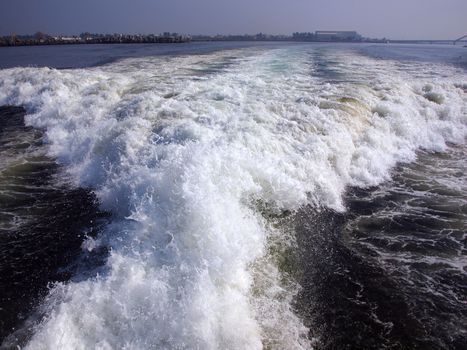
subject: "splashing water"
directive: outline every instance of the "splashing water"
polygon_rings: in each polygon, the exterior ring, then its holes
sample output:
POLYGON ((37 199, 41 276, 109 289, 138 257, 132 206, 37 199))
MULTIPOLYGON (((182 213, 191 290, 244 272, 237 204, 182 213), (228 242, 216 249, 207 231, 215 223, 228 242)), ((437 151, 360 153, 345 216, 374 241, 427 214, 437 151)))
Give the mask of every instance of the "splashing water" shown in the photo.
POLYGON ((110 248, 106 265, 96 277, 54 285, 42 306, 47 316, 36 326, 27 349, 71 348, 126 349, 170 348, 210 349, 311 348, 308 331, 292 305, 299 286, 285 276, 270 249, 272 242, 293 246, 293 235, 275 226, 263 210, 276 215, 308 206, 344 211, 343 194, 348 186, 367 187, 389 179, 391 169, 399 162, 414 161, 417 150, 444 151, 448 142, 462 144, 467 134, 465 72, 459 68, 436 63, 385 61, 364 56, 353 50, 316 50, 307 45, 273 49, 248 48, 200 55, 127 59, 96 68, 65 70, 42 68, 17 68, 0 71, 0 104, 25 105, 28 125, 45 130, 50 155, 62 163, 77 185, 94 189, 104 210, 112 211, 112 221, 96 239, 86 240, 82 249, 110 248))

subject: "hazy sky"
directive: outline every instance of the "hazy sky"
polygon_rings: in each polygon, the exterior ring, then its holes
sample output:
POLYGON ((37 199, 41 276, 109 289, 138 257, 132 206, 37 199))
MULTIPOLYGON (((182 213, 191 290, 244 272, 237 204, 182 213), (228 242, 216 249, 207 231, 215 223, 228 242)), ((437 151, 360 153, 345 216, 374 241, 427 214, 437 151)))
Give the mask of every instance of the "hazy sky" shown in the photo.
POLYGON ((296 31, 335 30, 356 30, 366 37, 385 37, 395 39, 452 39, 467 34, 467 0, 0 0, 0 35, 35 33, 41 31, 51 34, 78 34, 85 31, 105 33, 123 32, 128 33, 158 33, 166 31, 190 34, 201 34, 254 33, 289 34, 296 31))

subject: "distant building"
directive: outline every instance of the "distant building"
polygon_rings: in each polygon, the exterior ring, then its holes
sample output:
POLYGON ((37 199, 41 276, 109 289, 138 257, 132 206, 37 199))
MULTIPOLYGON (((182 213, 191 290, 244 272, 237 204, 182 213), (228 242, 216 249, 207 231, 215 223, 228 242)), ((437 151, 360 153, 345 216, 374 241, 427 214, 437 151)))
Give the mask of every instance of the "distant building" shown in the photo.
POLYGON ((316 31, 315 34, 315 40, 320 41, 358 41, 362 39, 361 35, 360 35, 355 31, 316 31))
POLYGON ((54 40, 65 42, 77 42, 81 40, 80 38, 75 36, 73 37, 66 37, 61 36, 57 37, 54 37, 54 40))

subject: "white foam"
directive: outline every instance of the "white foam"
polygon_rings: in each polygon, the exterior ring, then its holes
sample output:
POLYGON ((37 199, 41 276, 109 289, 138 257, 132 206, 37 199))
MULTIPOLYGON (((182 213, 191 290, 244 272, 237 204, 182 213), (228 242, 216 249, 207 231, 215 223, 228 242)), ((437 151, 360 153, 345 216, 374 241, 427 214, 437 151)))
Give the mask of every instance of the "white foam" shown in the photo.
POLYGON ((50 69, 20 68, 0 71, 0 104, 24 105, 30 114, 27 123, 46 129, 50 153, 64 163, 77 184, 94 188, 104 208, 113 211, 114 221, 97 240, 84 244, 83 249, 91 249, 98 244, 109 245, 108 273, 89 280, 57 285, 43 304, 50 309, 28 345, 29 349, 118 349, 180 348, 201 349, 261 349, 264 343, 273 348, 308 348, 307 332, 290 305, 296 288, 282 285, 279 271, 265 255, 268 238, 272 233, 253 205, 257 198, 275 208, 294 210, 307 203, 343 210, 342 195, 347 185, 370 186, 387 179, 395 162, 414 160, 416 149, 443 150, 448 142, 464 143, 466 135, 466 93, 455 85, 465 80, 465 74, 451 67, 414 65, 414 71, 400 70, 393 61, 379 61, 347 52, 330 53, 338 71, 350 81, 330 84, 317 75, 307 48, 261 51, 253 49, 223 52, 201 56, 131 59, 92 69, 59 71, 50 69), (202 74, 210 65, 229 60, 233 63, 216 74, 202 74), (421 68, 442 70, 448 78, 419 77, 421 68), (268 288, 258 295, 251 292, 254 281, 259 279, 268 288), (441 104, 429 100, 425 96, 428 82, 441 104))

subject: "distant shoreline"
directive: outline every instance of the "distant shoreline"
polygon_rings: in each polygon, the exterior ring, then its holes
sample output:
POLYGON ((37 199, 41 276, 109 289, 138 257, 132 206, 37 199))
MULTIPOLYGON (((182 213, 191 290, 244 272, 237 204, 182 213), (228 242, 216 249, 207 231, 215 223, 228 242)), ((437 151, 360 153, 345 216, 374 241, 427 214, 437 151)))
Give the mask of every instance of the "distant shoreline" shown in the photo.
POLYGON ((53 37, 42 33, 36 33, 35 35, 9 36, 0 37, 0 47, 35 46, 83 45, 108 44, 176 44, 194 42, 290 42, 301 43, 305 42, 320 43, 351 43, 416 44, 428 44, 457 45, 462 46, 466 44, 466 41, 440 40, 432 40, 428 39, 418 40, 402 40, 365 38, 357 34, 355 37, 339 37, 321 36, 311 33, 294 33, 292 36, 288 35, 267 35, 263 34, 249 35, 220 35, 212 36, 200 35, 190 36, 180 35, 176 33, 165 33, 162 35, 130 35, 116 34, 112 35, 92 34, 85 33, 79 36, 72 36, 68 37, 60 36, 53 37))
POLYGON ((60 35, 56 36, 51 35, 41 32, 37 32, 32 35, 13 35, 0 37, 0 46, 33 46, 56 45, 110 44, 131 44, 170 43, 185 43, 193 41, 200 42, 229 42, 233 41, 272 42, 284 41, 289 42, 367 42, 386 43, 386 39, 365 38, 355 31, 317 31, 313 33, 309 32, 296 32, 291 35, 272 35, 261 33, 251 35, 249 34, 238 35, 234 34, 222 35, 183 35, 176 33, 165 32, 162 34, 104 34, 84 32, 79 35, 67 36, 60 35))
POLYGON ((44 46, 67 45, 109 44, 143 44, 166 43, 185 43, 191 41, 191 37, 176 34, 158 35, 109 35, 81 36, 62 37, 64 36, 53 37, 42 33, 38 33, 33 36, 19 36, 13 35, 10 37, 0 37, 0 47, 31 46, 44 46))
POLYGON ((383 41, 379 40, 357 41, 309 41, 285 40, 287 39, 279 40, 212 40, 189 40, 172 42, 168 41, 150 42, 67 42, 45 43, 28 43, 6 44, 0 43, 0 47, 16 47, 39 46, 64 46, 71 45, 75 46, 82 45, 120 45, 124 44, 128 45, 139 44, 180 44, 194 42, 272 42, 270 43, 279 42, 302 43, 336 43, 359 44, 366 44, 370 43, 377 44, 414 44, 421 45, 419 44, 434 45, 446 45, 462 47, 466 47, 464 42, 456 45, 451 41, 446 40, 441 41, 419 40, 391 40, 383 41))

